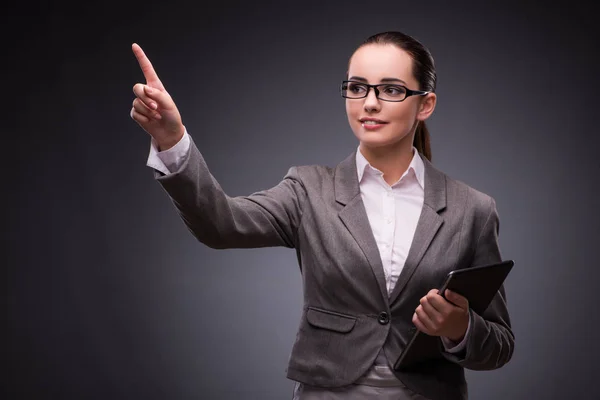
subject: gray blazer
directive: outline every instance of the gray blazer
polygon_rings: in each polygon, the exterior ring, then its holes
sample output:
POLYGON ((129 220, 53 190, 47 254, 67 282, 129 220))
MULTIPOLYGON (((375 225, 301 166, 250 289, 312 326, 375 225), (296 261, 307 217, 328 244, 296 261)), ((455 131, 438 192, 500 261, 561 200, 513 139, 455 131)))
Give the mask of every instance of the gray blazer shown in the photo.
MULTIPOLYGON (((200 152, 192 141, 190 153, 179 170, 169 175, 156 172, 155 177, 171 198, 185 224, 200 242, 214 249, 280 246, 295 248, 302 275, 304 304, 299 327, 287 369, 288 378, 314 386, 337 387, 350 384, 367 371, 382 348, 393 367, 415 329, 412 317, 421 297, 440 284, 446 274, 451 270, 501 261, 498 243, 498 217, 494 200, 489 196, 447 176, 425 159, 425 185, 424 204, 408 256, 392 294, 387 294, 382 263, 360 195, 354 153, 335 167, 315 166, 292 167, 277 186, 248 196, 228 197, 210 172, 200 152)), ((444 352, 440 338, 429 336, 424 349, 431 356, 428 362, 412 370, 394 372, 407 387, 432 399, 466 399, 468 392, 463 369, 484 370, 499 368, 511 359, 514 344, 503 286, 481 316, 471 311, 472 322, 465 352, 455 355, 444 352)))

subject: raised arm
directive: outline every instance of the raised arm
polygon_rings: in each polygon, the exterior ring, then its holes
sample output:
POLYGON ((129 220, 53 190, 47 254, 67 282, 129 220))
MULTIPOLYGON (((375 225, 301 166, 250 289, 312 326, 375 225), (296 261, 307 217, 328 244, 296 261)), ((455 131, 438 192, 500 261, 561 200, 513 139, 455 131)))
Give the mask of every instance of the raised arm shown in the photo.
MULTIPOLYGON (((299 174, 296 168, 291 168, 279 184, 270 189, 257 192, 248 196, 230 197, 226 195, 217 181, 210 172, 202 155, 190 137, 190 144, 181 163, 177 169, 168 174, 155 171, 155 177, 169 195, 185 224, 199 241, 213 248, 242 248, 276 246, 296 247, 297 231, 300 222, 306 193, 299 174)), ((137 44, 133 44, 132 49, 144 74, 146 84, 138 83, 132 88, 136 96, 131 111, 131 117, 154 139, 159 151, 168 150, 180 141, 186 131, 177 107, 158 77, 148 58, 137 44)))

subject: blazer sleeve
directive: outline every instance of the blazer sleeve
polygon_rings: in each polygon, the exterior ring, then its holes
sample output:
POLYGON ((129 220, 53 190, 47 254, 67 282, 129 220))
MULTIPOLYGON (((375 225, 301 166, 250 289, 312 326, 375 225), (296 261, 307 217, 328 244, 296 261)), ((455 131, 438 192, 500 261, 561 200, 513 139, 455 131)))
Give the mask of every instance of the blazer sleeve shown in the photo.
MULTIPOLYGON (((486 310, 480 315, 470 310, 471 323, 468 334, 468 338, 464 352, 457 354, 443 353, 446 358, 457 363, 465 368, 473 370, 490 370, 500 368, 511 359, 514 349, 514 335, 512 331, 508 312, 504 285, 502 285, 486 310)), ((473 264, 474 266, 490 264, 501 261, 501 256, 498 243, 499 221, 495 201, 490 198, 487 216, 480 235, 476 243, 473 264)))
POLYGON ((254 193, 248 196, 228 197, 211 173, 203 157, 192 139, 190 149, 186 158, 178 170, 167 176, 155 170, 155 178, 170 197, 184 223, 198 240, 209 247, 217 249, 234 248, 252 248, 276 246, 296 247, 297 229, 301 221, 302 209, 306 194, 296 167, 291 168, 280 183, 273 188, 254 193))

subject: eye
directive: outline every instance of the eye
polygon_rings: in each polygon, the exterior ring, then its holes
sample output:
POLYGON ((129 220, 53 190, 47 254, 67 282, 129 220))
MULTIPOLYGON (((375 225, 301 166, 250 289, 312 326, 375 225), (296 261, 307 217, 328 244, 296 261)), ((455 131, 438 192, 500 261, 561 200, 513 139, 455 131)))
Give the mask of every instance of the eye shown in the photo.
POLYGON ((384 85, 386 86, 382 86, 381 92, 388 96, 393 97, 402 97, 406 93, 404 87, 400 86, 392 85, 384 85))
POLYGON ((364 93, 367 89, 367 87, 363 84, 358 83, 354 82, 349 82, 348 85, 348 91, 355 94, 360 94, 364 93))

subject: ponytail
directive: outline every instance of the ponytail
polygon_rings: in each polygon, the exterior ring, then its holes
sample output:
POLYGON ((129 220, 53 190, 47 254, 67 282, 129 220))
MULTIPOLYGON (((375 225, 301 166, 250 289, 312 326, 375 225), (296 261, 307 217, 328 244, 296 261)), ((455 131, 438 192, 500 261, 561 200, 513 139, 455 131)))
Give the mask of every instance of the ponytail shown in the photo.
POLYGON ((420 121, 417 126, 414 138, 414 145, 418 152, 422 154, 431 162, 432 158, 430 142, 430 137, 428 129, 424 121, 420 121))

